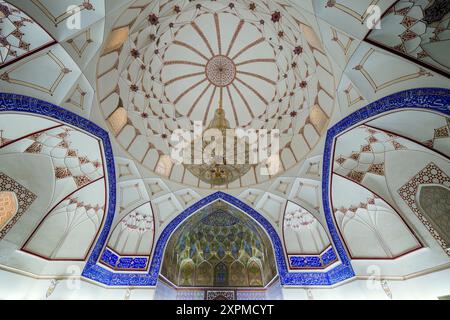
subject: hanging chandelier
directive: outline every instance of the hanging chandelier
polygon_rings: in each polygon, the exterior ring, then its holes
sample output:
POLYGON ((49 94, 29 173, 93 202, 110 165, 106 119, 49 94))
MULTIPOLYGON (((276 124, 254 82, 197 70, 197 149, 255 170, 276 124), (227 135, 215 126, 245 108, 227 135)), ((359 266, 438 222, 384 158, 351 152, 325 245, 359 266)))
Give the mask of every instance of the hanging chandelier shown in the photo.
POLYGON ((196 138, 191 144, 191 154, 194 156, 199 154, 203 155, 208 154, 207 159, 203 158, 202 164, 185 164, 186 169, 199 179, 204 182, 212 186, 223 186, 228 185, 244 176, 250 170, 252 165, 249 162, 249 153, 250 147, 248 143, 245 139, 241 139, 235 135, 227 135, 227 129, 230 133, 230 127, 229 122, 226 118, 225 112, 222 106, 222 100, 220 100, 218 109, 215 112, 214 116, 207 129, 201 136, 196 138), (222 147, 222 152, 216 152, 209 154, 207 150, 211 148, 213 141, 209 141, 205 138, 205 134, 214 129, 221 133, 222 137, 222 143, 219 143, 219 148, 222 147), (246 148, 238 148, 239 145, 246 148), (197 150, 200 146, 201 150, 197 150))

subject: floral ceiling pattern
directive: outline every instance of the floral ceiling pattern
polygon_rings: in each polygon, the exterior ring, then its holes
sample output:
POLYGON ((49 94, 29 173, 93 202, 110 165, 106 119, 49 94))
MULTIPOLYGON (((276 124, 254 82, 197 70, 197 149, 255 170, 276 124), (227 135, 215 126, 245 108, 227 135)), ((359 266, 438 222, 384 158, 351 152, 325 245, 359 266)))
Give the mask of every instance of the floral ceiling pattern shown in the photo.
POLYGON ((44 29, 25 13, 7 2, 3 1, 0 1, 0 27, 1 31, 0 38, 0 68, 22 57, 30 54, 44 47, 56 43, 53 39, 44 29))
MULTIPOLYGON (((334 102, 334 81, 330 63, 318 36, 303 15, 292 6, 280 2, 264 1, 248 1, 180 2, 155 1, 142 8, 144 12, 125 26, 121 23, 115 26, 116 30, 128 28, 130 34, 118 52, 105 52, 99 64, 115 62, 117 67, 98 73, 99 93, 103 113, 121 146, 135 159, 151 171, 173 180, 193 185, 203 185, 180 165, 175 165, 170 159, 171 142, 170 138, 174 130, 182 129, 193 133, 195 120, 207 126, 221 100, 231 128, 279 129, 282 171, 289 169, 307 155, 319 141, 332 114, 334 102), (164 169, 159 171, 162 162, 164 169)), ((264 179, 256 166, 235 187, 258 183, 264 179)))
MULTIPOLYGON (((448 224, 447 217, 439 213, 448 206, 449 144, 448 90, 420 88, 448 88, 448 13, 446 1, 315 0, 311 1, 269 0, 172 0, 148 1, 60 0, 55 5, 43 0, 0 0, 2 91, 6 92, 0 107, 4 111, 39 112, 39 116, 4 114, 0 117, 0 148, 2 171, 0 175, 0 266, 39 277, 64 279, 69 265, 80 267, 76 275, 111 286, 156 286, 167 243, 178 230, 185 236, 172 244, 180 254, 173 264, 182 274, 162 273, 179 286, 236 284, 241 281, 252 289, 268 282, 274 254, 277 266, 274 271, 283 286, 328 286, 356 276, 368 276, 366 267, 382 259, 382 277, 408 277, 448 263, 448 233, 440 226, 448 224), (278 176, 261 176, 257 166, 215 195, 214 190, 170 159, 170 136, 176 128, 191 131, 195 120, 208 125, 221 98, 230 127, 280 130, 282 170, 278 176), (246 212, 211 214, 197 221, 198 211, 217 197, 246 212), (381 6, 383 29, 370 31, 366 26, 369 5, 381 6), (77 15, 67 9, 72 3, 82 10, 79 29, 69 27, 77 15), (264 233, 269 236, 275 252, 265 252, 264 233)), ((59 280, 53 280, 46 294, 51 295, 59 280)))

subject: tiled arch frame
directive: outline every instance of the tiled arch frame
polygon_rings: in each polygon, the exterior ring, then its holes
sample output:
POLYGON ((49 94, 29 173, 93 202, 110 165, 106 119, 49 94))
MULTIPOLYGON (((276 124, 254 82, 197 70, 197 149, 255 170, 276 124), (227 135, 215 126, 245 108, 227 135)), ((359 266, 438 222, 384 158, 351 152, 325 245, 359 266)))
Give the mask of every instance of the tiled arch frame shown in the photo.
POLYGON ((97 264, 101 251, 105 244, 114 218, 116 198, 116 184, 113 154, 109 137, 107 132, 90 121, 52 104, 36 99, 16 94, 0 93, 0 112, 19 112, 36 114, 56 119, 79 128, 96 136, 101 140, 107 166, 108 186, 108 210, 104 226, 83 271, 82 276, 110 286, 156 286, 165 246, 173 231, 188 217, 206 205, 218 199, 222 199, 247 213, 265 228, 273 242, 280 279, 282 284, 288 286, 310 286, 331 285, 345 280, 354 276, 351 263, 333 220, 330 205, 330 178, 335 138, 342 133, 371 118, 394 110, 409 109, 430 110, 450 117, 450 90, 439 88, 425 88, 408 90, 388 96, 357 111, 339 122, 328 130, 324 152, 322 189, 324 212, 333 243, 342 263, 327 272, 289 272, 279 236, 270 223, 255 210, 239 200, 222 192, 215 193, 201 200, 181 213, 164 229, 157 242, 153 255, 150 271, 146 273, 114 273, 102 267, 97 264))
POLYGON ((392 111, 411 110, 411 109, 432 111, 446 116, 450 116, 450 89, 440 88, 419 88, 404 91, 388 96, 372 103, 348 116, 336 124, 328 130, 325 145, 323 160, 322 195, 324 209, 327 225, 331 235, 334 244, 343 264, 350 264, 347 252, 333 219, 333 213, 331 207, 331 191, 330 187, 333 163, 334 150, 336 138, 343 133, 352 129, 365 122, 369 121, 373 118, 392 111))
POLYGON ((91 264, 91 258, 83 273, 83 276, 92 280, 111 286, 146 286, 151 287, 156 286, 158 279, 164 255, 164 250, 172 234, 184 221, 204 207, 220 199, 239 209, 247 214, 260 224, 267 233, 272 243, 279 276, 282 285, 291 286, 328 286, 344 280, 354 276, 354 273, 349 265, 340 264, 326 272, 289 272, 281 240, 277 232, 270 222, 254 209, 238 199, 230 195, 223 192, 216 192, 204 198, 182 212, 167 225, 158 238, 153 254, 151 265, 148 273, 115 273, 97 264, 91 264))
POLYGON ((34 114, 54 119, 73 126, 97 137, 101 141, 105 159, 108 182, 108 204, 107 215, 103 227, 82 273, 83 277, 111 286, 156 286, 162 261, 164 249, 172 233, 183 221, 203 207, 220 198, 247 213, 265 229, 272 241, 280 279, 283 285, 331 285, 353 276, 353 272, 349 266, 341 264, 327 272, 289 272, 281 241, 275 229, 265 218, 252 208, 231 195, 221 192, 214 193, 198 202, 178 215, 164 230, 158 240, 153 255, 151 266, 148 273, 115 273, 99 265, 98 261, 102 250, 106 243, 112 224, 115 213, 116 199, 116 179, 113 155, 108 133, 92 122, 53 104, 37 99, 21 95, 6 93, 0 93, 0 112, 12 112, 34 114))
POLYGON ((98 236, 95 244, 89 256, 88 264, 95 264, 96 259, 99 255, 108 236, 110 227, 111 227, 115 213, 116 201, 116 179, 113 153, 109 137, 108 132, 92 122, 67 110, 53 104, 34 98, 16 94, 4 93, 0 93, 0 112, 12 112, 22 114, 29 114, 46 117, 63 123, 81 130, 98 138, 103 152, 106 170, 105 174, 107 181, 107 185, 108 194, 106 215, 102 229, 98 236))

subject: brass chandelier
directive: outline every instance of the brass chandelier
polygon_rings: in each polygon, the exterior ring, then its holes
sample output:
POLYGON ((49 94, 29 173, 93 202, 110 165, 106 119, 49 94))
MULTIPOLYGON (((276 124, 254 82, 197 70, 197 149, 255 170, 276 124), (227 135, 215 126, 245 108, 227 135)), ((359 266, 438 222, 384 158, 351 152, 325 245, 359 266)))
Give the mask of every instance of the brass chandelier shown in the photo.
POLYGON ((220 99, 219 105, 212 120, 202 136, 194 140, 191 144, 191 155, 199 154, 203 155, 207 154, 206 150, 210 148, 213 141, 207 141, 204 134, 215 129, 222 134, 223 143, 218 145, 223 147, 222 152, 212 153, 207 159, 203 159, 202 164, 194 164, 193 160, 190 164, 185 164, 186 169, 202 181, 212 186, 223 186, 228 185, 244 176, 251 168, 249 161, 249 145, 247 141, 239 138, 235 135, 230 136, 226 133, 231 129, 229 122, 226 118, 225 112, 222 106, 222 100, 220 99), (237 145, 246 146, 242 155, 242 147, 240 150, 237 145), (202 150, 196 150, 200 145, 202 150), (200 139, 203 141, 198 141, 200 139))

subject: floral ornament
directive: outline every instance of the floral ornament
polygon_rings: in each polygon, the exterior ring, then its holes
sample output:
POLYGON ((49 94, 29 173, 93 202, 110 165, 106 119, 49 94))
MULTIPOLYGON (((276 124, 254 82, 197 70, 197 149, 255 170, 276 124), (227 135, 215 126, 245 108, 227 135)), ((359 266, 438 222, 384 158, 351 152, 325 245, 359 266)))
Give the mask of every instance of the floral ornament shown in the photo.
POLYGON ((281 19, 281 13, 279 11, 274 11, 276 12, 272 13, 271 19, 273 23, 274 22, 275 23, 280 21, 281 19))
POLYGON ((308 212, 303 209, 299 208, 294 211, 288 212, 285 217, 284 222, 284 226, 295 230, 299 230, 303 227, 306 227, 311 225, 315 222, 315 218, 308 212))
POLYGON ((145 215, 138 212, 132 212, 126 219, 122 221, 122 228, 125 229, 137 230, 141 233, 145 233, 145 232, 153 230, 153 217, 150 215, 145 215))
POLYGON ((138 50, 136 49, 132 49, 130 52, 131 56, 134 58, 139 58, 140 54, 138 50))
POLYGON ((0 4, 0 13, 1 13, 3 17, 8 17, 11 13, 8 7, 2 4, 0 4))
POLYGON ((300 46, 298 46, 294 48, 294 53, 297 55, 301 55, 299 54, 303 53, 303 48, 300 46))
POLYGON ((157 15, 152 13, 148 16, 148 20, 151 25, 155 25, 159 24, 159 19, 157 15))

